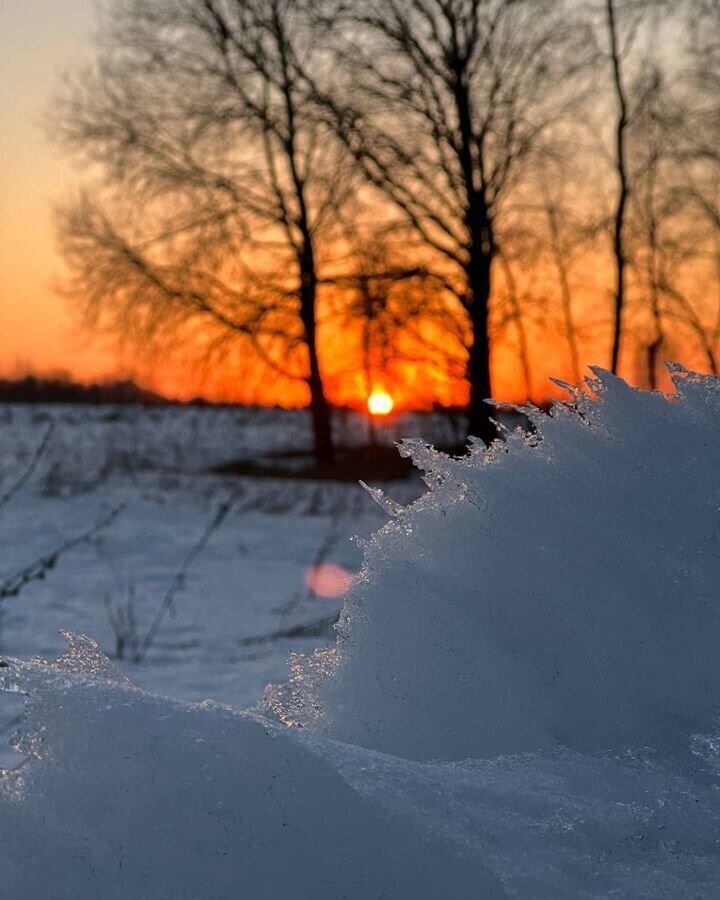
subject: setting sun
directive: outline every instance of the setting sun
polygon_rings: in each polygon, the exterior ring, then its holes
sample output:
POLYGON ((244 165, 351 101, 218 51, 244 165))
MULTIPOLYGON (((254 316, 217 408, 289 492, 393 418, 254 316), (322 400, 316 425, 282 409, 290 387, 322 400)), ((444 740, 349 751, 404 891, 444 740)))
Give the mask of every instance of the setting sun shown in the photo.
POLYGON ((392 410, 394 406, 394 402, 392 398, 387 392, 380 390, 375 390, 369 397, 367 402, 368 410, 372 415, 383 416, 388 415, 392 410))

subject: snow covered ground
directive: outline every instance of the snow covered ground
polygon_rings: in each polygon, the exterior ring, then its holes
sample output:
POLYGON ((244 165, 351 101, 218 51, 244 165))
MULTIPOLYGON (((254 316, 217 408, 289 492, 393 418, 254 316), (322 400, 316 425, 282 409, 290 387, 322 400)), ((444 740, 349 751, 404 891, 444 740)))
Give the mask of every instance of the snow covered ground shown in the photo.
MULTIPOLYGON (((94 544, 83 545, 40 582, 8 600, 3 637, 9 655, 56 651, 56 626, 99 636, 102 646, 67 634, 68 648, 54 665, 8 659, 0 672, 0 688, 27 701, 26 717, 13 742, 21 761, 0 780, 0 868, 9 896, 116 900, 381 900, 512 900, 712 900, 720 896, 720 605, 720 466, 720 380, 678 373, 675 401, 633 390, 606 374, 593 384, 595 397, 535 418, 536 434, 514 434, 506 444, 453 461, 417 442, 407 445, 429 488, 405 507, 387 503, 385 511, 351 486, 250 482, 196 563, 143 663, 113 666, 103 654, 114 641, 98 591, 134 585, 139 617, 146 628, 179 562, 236 484, 231 480, 197 473, 200 459, 176 459, 168 471, 111 468, 94 486, 92 456, 79 436, 77 478, 67 469, 47 487, 39 473, 0 513, 15 524, 3 534, 21 564, 66 525, 83 528, 124 496, 133 500, 94 544), (336 647, 325 637, 248 642, 289 623, 310 624, 341 601, 311 595, 303 585, 307 570, 324 561, 354 572, 361 562, 336 534, 371 531, 386 515, 391 519, 365 544, 360 572, 346 594, 336 647), (264 678, 281 679, 286 651, 294 650, 291 676, 250 713, 212 703, 184 703, 208 694, 241 706, 255 702, 264 678)), ((408 504, 417 485, 393 485, 394 498, 408 504)))
MULTIPOLYGON (((256 409, 52 407, 0 407, 0 494, 9 489, 24 471, 51 425, 47 446, 29 480, 0 511, 0 582, 121 508, 117 518, 93 539, 62 555, 45 579, 26 584, 19 595, 0 602, 0 651, 11 656, 52 658, 64 648, 61 629, 92 635, 109 655, 116 654, 116 623, 127 626, 129 616, 134 619, 120 665, 138 686, 188 701, 211 699, 245 708, 257 702, 269 681, 286 680, 288 652, 323 646, 335 639, 331 626, 312 628, 338 613, 347 577, 359 569, 362 554, 353 536, 368 537, 386 517, 360 485, 319 481, 241 478, 211 473, 212 468, 236 459, 262 460, 269 451, 310 449, 308 418, 304 412, 256 409), (142 663, 132 662, 132 639, 143 640, 183 565, 226 500, 233 499, 228 515, 193 561, 142 663), (287 631, 292 636, 260 640, 287 631), (303 626, 322 633, 302 635, 303 626)), ((362 420, 350 418, 339 426, 341 440, 362 437, 362 420)), ((420 493, 420 481, 395 483, 394 494, 403 502, 420 493)), ((389 424, 385 440, 420 427, 412 422, 389 424)))

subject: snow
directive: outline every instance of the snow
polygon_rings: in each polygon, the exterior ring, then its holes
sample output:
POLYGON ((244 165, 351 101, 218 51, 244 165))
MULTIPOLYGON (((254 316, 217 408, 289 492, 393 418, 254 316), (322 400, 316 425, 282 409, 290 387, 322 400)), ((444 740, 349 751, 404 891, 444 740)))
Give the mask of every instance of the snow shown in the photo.
MULTIPOLYGON (((459 898, 707 900, 720 894, 720 780, 718 575, 720 381, 676 371, 678 398, 640 393, 602 372, 592 386, 595 396, 535 417, 536 435, 511 434, 506 444, 459 461, 446 458, 416 440, 405 447, 425 473, 428 490, 415 500, 410 487, 392 486, 393 503, 346 485, 323 488, 362 498, 341 528, 328 512, 280 504, 284 512, 242 508, 217 531, 177 599, 177 619, 169 619, 162 640, 200 629, 199 648, 162 647, 140 665, 115 667, 90 639, 66 634, 69 648, 55 664, 9 659, 0 676, 5 691, 26 696, 26 717, 15 740, 20 766, 0 780, 0 866, 8 896, 179 900, 238 898, 459 898), (242 646, 273 655, 294 649, 290 681, 270 689, 261 705, 246 713, 214 702, 186 703, 206 687, 234 704, 276 665, 211 663, 226 641, 279 624, 274 590, 293 606, 292 578, 302 583, 329 528, 369 533, 385 515, 391 520, 364 544, 363 567, 346 597, 337 646, 328 649, 309 639, 242 646), (259 565, 292 554, 295 562, 264 583, 259 565), (228 594, 245 590, 244 579, 259 595, 232 614, 228 594), (249 543, 242 567, 227 567, 240 536, 249 543)), ((164 495, 156 472, 137 475, 134 501, 103 538, 139 585, 166 584, 180 545, 193 541, 228 490, 228 479, 183 475, 164 495)), ((91 633, 103 614, 88 600, 101 586, 98 548, 83 547, 75 561, 17 599, 43 644, 51 624, 91 633), (52 585, 76 589, 75 601, 55 595, 52 585)), ((126 475, 70 497, 43 498, 41 488, 23 493, 24 516, 11 517, 28 540, 42 510, 46 529, 63 510, 85 521, 129 487, 126 475)), ((33 628, 13 621, 9 610, 3 640, 16 642, 15 656, 27 655, 33 628)), ((304 622, 335 601, 301 594, 292 613, 304 622)), ((336 545, 324 561, 357 569, 336 545)))
MULTIPOLYGON (((0 407, 0 494, 23 471, 49 424, 53 426, 49 447, 29 483, 0 513, 0 581, 123 505, 123 512, 92 544, 79 546, 61 558, 46 579, 29 584, 19 596, 0 603, 0 652, 15 656, 53 658, 65 645, 59 633, 63 628, 92 635, 109 655, 115 652, 115 639, 108 611, 125 608, 131 595, 140 635, 144 635, 180 567, 223 502, 236 490, 240 491, 224 523, 195 560, 150 652, 140 666, 126 660, 118 664, 143 688, 188 701, 211 698, 243 708, 255 704, 268 682, 286 679, 288 651, 331 643, 334 634, 257 642, 251 639, 331 617, 341 608, 342 596, 324 597, 309 589, 308 578, 322 548, 326 551, 321 562, 352 574, 359 568, 363 554, 350 539, 354 534, 368 536, 384 521, 383 513, 356 485, 296 480, 238 478, 212 473, 211 468, 237 458, 258 459, 269 450, 309 447, 308 417, 296 411, 176 408, 0 407)), ((422 487, 416 482, 395 486, 402 497, 415 497, 422 487)))
MULTIPOLYGON (((634 390, 609 375, 593 383, 598 401, 580 401, 579 413, 559 407, 551 417, 535 415, 538 436, 517 435, 489 456, 479 449, 471 459, 451 460, 414 441, 405 448, 425 471, 432 490, 391 521, 368 545, 360 584, 347 596, 338 650, 308 663, 307 710, 288 704, 287 718, 316 723, 324 734, 397 755, 421 759, 487 757, 561 745, 583 752, 650 743, 664 748, 712 725, 720 700, 718 645, 720 637, 719 468, 720 382, 677 374, 680 403, 634 390)), ((303 680, 303 663, 298 663, 295 678, 303 680)))

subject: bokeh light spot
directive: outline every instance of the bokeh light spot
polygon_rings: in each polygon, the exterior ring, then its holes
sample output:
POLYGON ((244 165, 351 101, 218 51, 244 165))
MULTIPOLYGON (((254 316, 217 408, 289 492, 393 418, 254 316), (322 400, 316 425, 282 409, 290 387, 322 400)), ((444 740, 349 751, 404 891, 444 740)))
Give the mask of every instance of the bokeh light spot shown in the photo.
POLYGON ((350 573, 341 566, 333 563, 324 563, 310 568, 306 573, 306 582, 311 591, 317 596, 328 598, 336 598, 342 596, 349 588, 352 580, 350 573))

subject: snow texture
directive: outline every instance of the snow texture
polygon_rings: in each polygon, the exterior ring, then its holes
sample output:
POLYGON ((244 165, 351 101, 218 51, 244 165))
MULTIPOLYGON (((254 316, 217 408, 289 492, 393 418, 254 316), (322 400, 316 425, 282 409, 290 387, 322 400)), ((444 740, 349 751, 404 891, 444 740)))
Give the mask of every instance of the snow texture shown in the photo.
POLYGON ((643 744, 667 747, 711 726, 720 702, 719 640, 720 528, 720 381, 676 372, 677 401, 634 390, 606 373, 592 382, 594 399, 577 397, 577 408, 556 406, 551 416, 534 414, 536 435, 513 434, 487 454, 479 448, 469 459, 452 460, 419 443, 409 441, 404 449, 425 472, 430 491, 395 518, 369 542, 357 588, 347 597, 337 650, 296 663, 294 701, 284 708, 282 698, 275 698, 282 714, 294 721, 312 722, 325 734, 370 748, 417 759, 487 757, 561 745, 583 752, 643 744))
POLYGON ((25 761, 0 781, 0 868, 8 897, 141 900, 432 898, 554 900, 612 897, 627 900, 706 900, 720 895, 720 767, 718 614, 720 475, 716 460, 720 422, 720 381, 677 371, 677 398, 640 393, 602 372, 592 384, 593 396, 535 417, 536 435, 511 434, 506 444, 453 461, 416 442, 405 447, 426 474, 429 491, 403 510, 388 504, 392 519, 366 546, 364 568, 346 602, 337 648, 294 659, 291 682, 269 690, 261 711, 241 712, 213 703, 190 705, 154 696, 132 686, 88 639, 68 635, 69 649, 55 664, 10 661, 0 672, 3 688, 27 695, 26 719, 14 743, 25 761))

